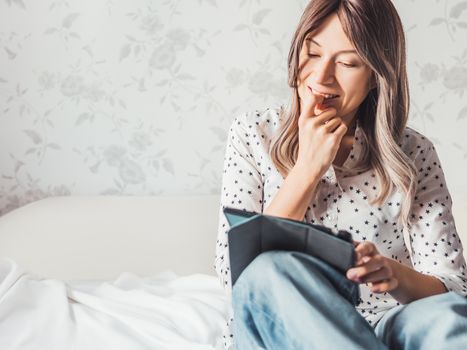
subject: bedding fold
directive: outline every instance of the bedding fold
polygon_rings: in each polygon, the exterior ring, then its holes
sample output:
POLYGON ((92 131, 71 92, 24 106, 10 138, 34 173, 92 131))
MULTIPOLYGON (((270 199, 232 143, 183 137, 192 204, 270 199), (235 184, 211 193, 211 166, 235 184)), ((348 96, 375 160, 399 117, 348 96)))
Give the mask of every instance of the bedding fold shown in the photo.
POLYGON ((4 257, 0 262, 0 349, 105 349, 110 348, 119 349, 222 350, 222 328, 226 321, 228 310, 227 298, 216 277, 204 274, 194 274, 180 277, 171 271, 165 271, 151 277, 142 277, 126 272, 121 274, 113 281, 103 281, 81 288, 79 283, 43 278, 23 269, 14 261, 4 257))

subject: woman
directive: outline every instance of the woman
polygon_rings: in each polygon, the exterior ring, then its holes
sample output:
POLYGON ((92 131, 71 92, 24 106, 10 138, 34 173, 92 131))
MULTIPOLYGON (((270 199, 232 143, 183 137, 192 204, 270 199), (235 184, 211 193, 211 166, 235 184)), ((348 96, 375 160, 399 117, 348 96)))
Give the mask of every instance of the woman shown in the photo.
POLYGON ((235 343, 237 349, 340 349, 344 347, 367 349, 416 349, 467 348, 467 292, 466 267, 462 247, 451 212, 451 200, 435 148, 426 137, 406 126, 409 107, 404 34, 400 19, 390 0, 312 0, 305 9, 292 42, 288 62, 292 101, 288 112, 281 106, 238 116, 230 127, 225 157, 218 238, 216 248, 215 268, 227 292, 231 293, 233 308, 225 335, 225 346, 235 343), (343 275, 318 259, 300 252, 274 251, 261 254, 243 272, 231 291, 227 233, 229 227, 222 212, 224 205, 323 225, 352 232, 357 256, 356 264, 343 275), (361 298, 356 308, 348 301, 360 288, 361 298))

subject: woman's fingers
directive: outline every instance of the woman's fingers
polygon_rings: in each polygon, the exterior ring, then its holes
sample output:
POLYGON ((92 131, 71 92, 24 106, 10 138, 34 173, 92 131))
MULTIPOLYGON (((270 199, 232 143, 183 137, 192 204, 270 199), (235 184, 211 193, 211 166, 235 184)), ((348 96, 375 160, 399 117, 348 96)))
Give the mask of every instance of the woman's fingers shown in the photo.
POLYGON ((377 293, 381 293, 390 291, 394 289, 398 286, 399 282, 393 275, 393 271, 386 258, 378 254, 377 256, 371 257, 366 256, 362 258, 364 265, 362 265, 349 269, 346 274, 347 278, 358 283, 365 283, 369 286, 371 291, 377 293))
POLYGON ((373 283, 370 287, 371 291, 375 293, 382 293, 391 291, 398 287, 399 283, 399 282, 395 277, 391 278, 391 279, 383 281, 379 283, 373 283))
POLYGON ((314 119, 319 125, 323 124, 328 121, 335 117, 336 113, 337 115, 337 111, 335 108, 331 107, 325 110, 320 114, 315 117, 314 119))
MULTIPOLYGON (((355 279, 361 278, 366 275, 373 272, 377 271, 383 268, 387 268, 384 258, 380 255, 373 257, 363 256, 361 263, 352 268, 347 271, 347 274, 350 279, 355 279)), ((387 278, 392 276, 388 276, 387 278)))
POLYGON ((315 95, 311 92, 310 88, 306 86, 303 98, 303 110, 300 111, 300 115, 298 121, 299 128, 302 129, 307 122, 311 118, 315 119, 314 109, 315 105, 325 98, 323 96, 315 95))
POLYGON ((376 271, 372 272, 360 277, 360 281, 364 283, 372 282, 374 284, 378 282, 383 282, 392 278, 392 274, 391 276, 390 273, 387 268, 384 267, 376 271))
POLYGON ((339 126, 334 132, 334 134, 341 138, 345 135, 348 129, 348 128, 345 123, 342 122, 339 126))
POLYGON ((378 253, 378 251, 373 243, 368 241, 364 241, 355 247, 355 251, 357 254, 357 261, 359 261, 362 257, 367 256, 372 256, 378 253))
POLYGON ((337 128, 342 122, 343 121, 339 118, 333 118, 323 125, 323 126, 327 131, 328 132, 334 132, 337 128))
POLYGON ((375 245, 371 242, 366 241, 358 243, 355 249, 359 251, 358 255, 363 254, 357 261, 356 266, 347 270, 346 274, 347 278, 358 283, 367 283, 371 291, 377 293, 383 293, 396 289, 399 283, 397 279, 394 275, 394 271, 389 259, 379 254, 375 245))
POLYGON ((314 110, 316 105, 320 103, 324 100, 324 96, 320 95, 314 94, 308 86, 306 86, 306 90, 304 96, 304 110, 300 112, 302 114, 310 117, 315 115, 314 110))

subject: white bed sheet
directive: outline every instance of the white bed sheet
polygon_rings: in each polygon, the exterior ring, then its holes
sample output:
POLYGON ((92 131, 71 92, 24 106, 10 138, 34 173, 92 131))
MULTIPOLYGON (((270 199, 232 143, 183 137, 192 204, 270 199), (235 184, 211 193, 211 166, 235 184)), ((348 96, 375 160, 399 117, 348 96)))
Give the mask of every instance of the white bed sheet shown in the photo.
POLYGON ((25 270, 11 259, 3 258, 0 262, 0 349, 80 349, 137 349, 212 350, 222 349, 222 332, 228 312, 228 300, 216 277, 205 274, 195 274, 180 276, 169 270, 160 273, 152 277, 141 277, 131 273, 123 273, 113 281, 65 281, 43 278, 25 270))

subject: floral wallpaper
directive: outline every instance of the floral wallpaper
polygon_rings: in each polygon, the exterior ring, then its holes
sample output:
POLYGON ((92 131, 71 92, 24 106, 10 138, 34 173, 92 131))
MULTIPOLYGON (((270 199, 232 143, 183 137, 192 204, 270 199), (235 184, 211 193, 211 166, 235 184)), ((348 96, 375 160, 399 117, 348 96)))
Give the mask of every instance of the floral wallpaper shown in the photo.
MULTIPOLYGON (((286 61, 291 38, 306 1, 241 0, 237 1, 205 0, 135 0, 131 1, 91 0, 0 0, 0 215, 33 201, 54 195, 144 195, 175 194, 215 194, 220 192, 221 171, 227 132, 235 114, 287 102, 289 95, 286 73, 286 61)), ((464 179, 467 169, 467 100, 464 95, 467 85, 467 1, 441 0, 397 0, 395 4, 403 20, 407 35, 409 74, 412 99, 410 124, 433 140, 441 157, 451 191, 467 192, 467 185, 464 179)))

